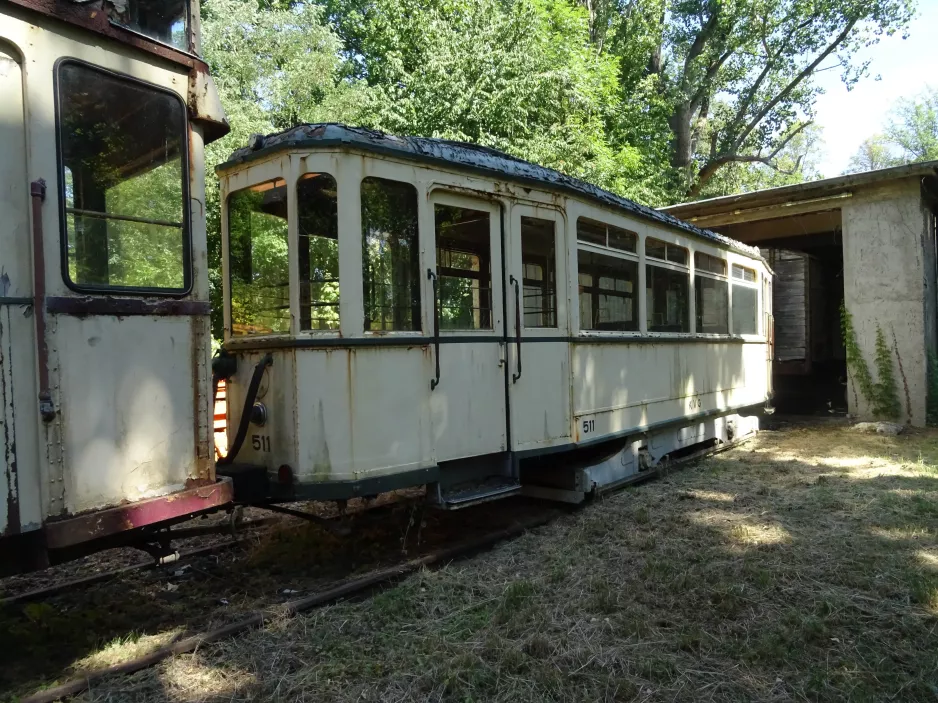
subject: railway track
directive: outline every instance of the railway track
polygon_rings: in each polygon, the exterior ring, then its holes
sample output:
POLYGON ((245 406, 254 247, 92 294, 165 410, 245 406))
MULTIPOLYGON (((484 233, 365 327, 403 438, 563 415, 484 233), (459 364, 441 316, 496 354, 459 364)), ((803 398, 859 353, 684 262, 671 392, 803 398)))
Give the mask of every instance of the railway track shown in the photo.
POLYGON ((109 667, 89 672, 57 686, 36 693, 21 699, 21 703, 48 703, 81 693, 97 682, 109 676, 130 674, 152 666, 170 657, 194 651, 202 645, 218 641, 260 627, 275 619, 294 616, 308 610, 340 600, 371 592, 378 588, 392 585, 402 578, 420 569, 442 565, 457 559, 468 557, 549 522, 565 511, 557 508, 546 508, 543 513, 506 528, 495 530, 489 533, 362 576, 337 582, 330 587, 288 602, 274 609, 256 610, 235 622, 179 640, 140 657, 109 667))
MULTIPOLYGON (((349 563, 345 573, 330 579, 318 579, 311 587, 282 588, 288 581, 279 565, 274 568, 277 597, 254 597, 249 610, 225 619, 222 624, 206 623, 196 631, 182 634, 177 639, 146 654, 112 666, 86 671, 62 684, 19 698, 25 703, 46 703, 78 694, 106 677, 133 673, 152 666, 170 657, 194 651, 198 647, 263 626, 275 619, 293 616, 313 608, 347 598, 359 596, 390 585, 418 569, 438 566, 476 553, 577 510, 579 506, 563 506, 519 498, 509 502, 482 504, 472 511, 445 512, 435 511, 421 515, 419 509, 407 501, 391 503, 357 512, 358 529, 352 533, 353 540, 333 538, 339 554, 356 550, 354 537, 366 542, 384 537, 384 556, 375 557, 369 569, 362 569, 361 564, 349 563), (392 540, 395 525, 401 532, 392 540), (285 601, 278 597, 284 595, 293 598, 285 601), (407 558, 416 549, 418 556, 407 558), (414 539, 417 546, 407 546, 414 539), (396 556, 388 560, 391 550, 396 556), (369 526, 377 528, 369 533, 369 526)), ((305 547, 302 532, 281 537, 288 563, 302 562, 305 547)), ((643 479, 659 476, 662 472, 735 446, 738 442, 695 453, 645 475, 643 479)), ((131 570, 125 569, 116 574, 102 575, 45 590, 47 596, 55 589, 60 596, 74 586, 88 585, 131 570)), ((229 584, 238 579, 250 581, 251 575, 239 568, 217 582, 229 584)), ((16 598, 21 601, 42 596, 35 594, 22 594, 16 598)), ((288 531, 273 528, 264 532, 275 536, 288 531)), ((317 530, 313 538, 321 539, 327 534, 317 530)), ((221 590, 215 596, 225 596, 221 590)))

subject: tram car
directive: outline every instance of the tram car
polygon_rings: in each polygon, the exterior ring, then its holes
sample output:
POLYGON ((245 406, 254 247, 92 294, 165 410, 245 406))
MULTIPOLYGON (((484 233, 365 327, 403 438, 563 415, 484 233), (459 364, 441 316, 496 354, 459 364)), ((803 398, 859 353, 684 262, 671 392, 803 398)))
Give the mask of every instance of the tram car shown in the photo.
POLYGON ((670 458, 748 436, 758 428, 757 411, 771 398, 771 271, 757 250, 559 173, 487 148, 435 139, 405 138, 334 124, 310 124, 265 137, 259 135, 218 168, 222 199, 225 341, 216 376, 226 378, 230 452, 217 471, 233 480, 237 502, 272 503, 304 499, 341 500, 424 484, 433 503, 451 509, 521 493, 573 502, 635 479, 670 458))
POLYGON ((198 0, 87 0, 8 0, 0 5, 0 213, 0 574, 36 568, 106 547, 142 539, 142 531, 231 503, 231 480, 216 480, 212 443, 209 301, 204 204, 204 145, 229 130, 206 64, 199 57, 198 0))

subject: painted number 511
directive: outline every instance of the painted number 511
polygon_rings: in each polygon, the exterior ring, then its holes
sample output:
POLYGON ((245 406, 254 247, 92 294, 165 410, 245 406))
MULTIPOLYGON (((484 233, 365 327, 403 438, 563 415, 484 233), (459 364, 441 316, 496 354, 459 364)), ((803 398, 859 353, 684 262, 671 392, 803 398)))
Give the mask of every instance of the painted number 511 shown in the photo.
POLYGON ((583 420, 582 424, 583 432, 584 434, 594 432, 595 430, 595 419, 589 420, 583 420))

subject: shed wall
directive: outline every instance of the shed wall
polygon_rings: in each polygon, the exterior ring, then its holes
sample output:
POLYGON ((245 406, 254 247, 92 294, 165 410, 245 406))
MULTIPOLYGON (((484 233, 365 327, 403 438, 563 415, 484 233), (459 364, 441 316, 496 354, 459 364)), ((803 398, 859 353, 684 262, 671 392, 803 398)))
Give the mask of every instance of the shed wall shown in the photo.
MULTIPOLYGON (((912 180, 890 189, 856 196, 842 206, 845 303, 853 317, 858 343, 875 381, 875 344, 878 325, 882 330, 891 349, 903 420, 924 427, 926 418, 927 361, 926 346, 926 280, 933 280, 935 271, 926 271, 925 243, 928 235, 928 218, 921 199, 918 181, 912 180)), ((852 383, 847 396, 851 413, 864 418, 872 415, 870 406, 852 383)))

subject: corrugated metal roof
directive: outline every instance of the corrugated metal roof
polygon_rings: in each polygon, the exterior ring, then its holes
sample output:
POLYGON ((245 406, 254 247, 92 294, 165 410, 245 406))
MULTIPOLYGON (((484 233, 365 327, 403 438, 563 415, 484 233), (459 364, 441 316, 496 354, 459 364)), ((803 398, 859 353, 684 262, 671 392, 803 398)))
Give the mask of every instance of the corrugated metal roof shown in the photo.
POLYGON ((702 229, 668 214, 617 195, 589 183, 491 148, 468 143, 429 138, 392 136, 375 130, 329 123, 323 124, 305 124, 258 139, 254 145, 236 150, 228 161, 218 166, 216 170, 221 172, 281 150, 329 148, 339 147, 372 152, 490 175, 550 190, 559 190, 642 218, 737 250, 751 256, 759 256, 757 249, 717 233, 702 229))

